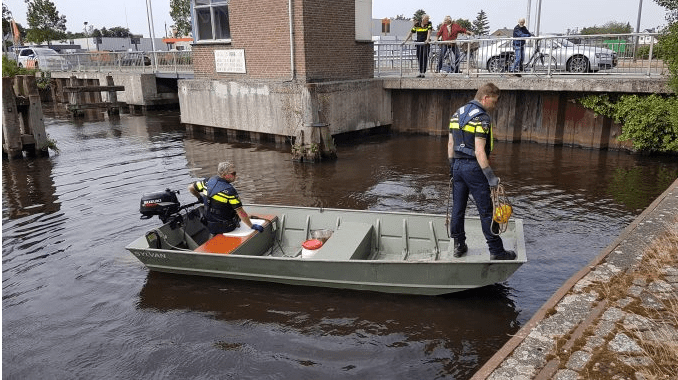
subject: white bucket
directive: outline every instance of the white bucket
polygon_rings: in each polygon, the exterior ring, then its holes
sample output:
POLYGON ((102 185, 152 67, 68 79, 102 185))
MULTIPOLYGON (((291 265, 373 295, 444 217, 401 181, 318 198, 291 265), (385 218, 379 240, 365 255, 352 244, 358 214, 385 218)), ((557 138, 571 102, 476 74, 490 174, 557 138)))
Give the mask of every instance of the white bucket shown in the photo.
POLYGON ((302 249, 301 256, 303 259, 312 258, 319 250, 322 246, 322 242, 316 239, 306 240, 302 245, 302 249))

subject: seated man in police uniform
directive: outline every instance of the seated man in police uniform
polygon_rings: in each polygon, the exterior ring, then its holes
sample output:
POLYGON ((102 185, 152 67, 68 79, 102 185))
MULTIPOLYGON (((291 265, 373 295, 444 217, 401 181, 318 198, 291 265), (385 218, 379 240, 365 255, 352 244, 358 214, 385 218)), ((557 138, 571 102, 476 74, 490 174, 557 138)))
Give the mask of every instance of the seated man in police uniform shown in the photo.
POLYGON ((231 184, 235 179, 236 173, 234 164, 227 162, 222 162, 218 164, 217 175, 192 183, 188 188, 189 192, 204 202, 204 207, 206 219, 207 227, 210 233, 214 235, 232 231, 238 227, 240 220, 249 227, 259 232, 263 232, 263 227, 257 224, 252 223, 248 215, 243 208, 236 190, 231 184))

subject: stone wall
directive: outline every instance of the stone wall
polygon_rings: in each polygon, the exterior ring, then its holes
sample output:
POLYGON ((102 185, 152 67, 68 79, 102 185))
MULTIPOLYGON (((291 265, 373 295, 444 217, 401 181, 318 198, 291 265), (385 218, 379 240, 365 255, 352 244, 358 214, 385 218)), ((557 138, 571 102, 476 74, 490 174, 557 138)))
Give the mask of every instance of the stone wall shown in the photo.
POLYGON ((362 130, 378 126, 392 124, 390 96, 390 92, 383 89, 381 81, 372 79, 336 82, 317 83, 265 81, 226 81, 203 79, 179 80, 179 95, 181 114, 181 122, 187 124, 285 136, 295 136, 297 131, 313 123, 329 124, 331 134, 362 130))

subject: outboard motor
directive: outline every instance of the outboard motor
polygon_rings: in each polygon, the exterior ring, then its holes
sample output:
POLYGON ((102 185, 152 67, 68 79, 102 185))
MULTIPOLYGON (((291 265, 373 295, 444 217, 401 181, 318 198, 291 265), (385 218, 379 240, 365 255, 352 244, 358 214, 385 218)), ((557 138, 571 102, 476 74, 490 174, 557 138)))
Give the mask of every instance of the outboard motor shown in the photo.
POLYGON ((163 223, 166 223, 170 216, 178 212, 181 207, 176 195, 180 193, 177 189, 173 191, 168 188, 163 192, 151 193, 142 195, 140 203, 140 213, 142 214, 141 219, 148 219, 156 215, 160 218, 163 223))

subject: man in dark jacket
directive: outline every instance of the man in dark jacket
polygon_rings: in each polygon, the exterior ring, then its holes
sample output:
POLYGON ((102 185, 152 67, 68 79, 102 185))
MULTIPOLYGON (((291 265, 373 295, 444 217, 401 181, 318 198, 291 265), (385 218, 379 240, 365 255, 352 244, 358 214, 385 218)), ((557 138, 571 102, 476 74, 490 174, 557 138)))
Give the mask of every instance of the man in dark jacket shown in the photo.
MULTIPOLYGON (((513 41, 513 45, 515 53, 515 60, 509 71, 514 72, 523 71, 523 66, 524 50, 525 40, 516 39, 513 41)), ((528 37, 533 36, 528 30, 525 26, 525 18, 518 19, 518 25, 514 28, 513 33, 513 38, 528 37)))

